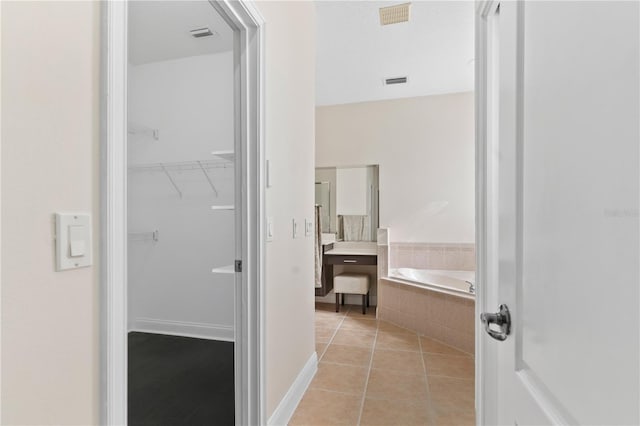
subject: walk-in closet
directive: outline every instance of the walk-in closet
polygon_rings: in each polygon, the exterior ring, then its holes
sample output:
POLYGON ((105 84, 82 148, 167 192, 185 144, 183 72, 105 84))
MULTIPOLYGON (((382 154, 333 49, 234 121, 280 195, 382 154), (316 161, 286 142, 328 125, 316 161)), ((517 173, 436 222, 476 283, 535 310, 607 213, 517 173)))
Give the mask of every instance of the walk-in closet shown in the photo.
POLYGON ((236 235, 235 198, 233 31, 208 1, 132 1, 129 6, 128 123, 128 382, 128 425, 234 424, 234 266, 236 235))

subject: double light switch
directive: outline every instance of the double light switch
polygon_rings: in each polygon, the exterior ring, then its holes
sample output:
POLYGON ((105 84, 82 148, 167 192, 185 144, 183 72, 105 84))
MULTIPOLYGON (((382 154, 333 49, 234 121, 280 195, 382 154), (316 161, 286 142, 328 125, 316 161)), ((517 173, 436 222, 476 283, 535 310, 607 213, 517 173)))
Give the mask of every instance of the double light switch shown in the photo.
POLYGON ((91 249, 91 224, 90 215, 83 213, 56 213, 55 217, 56 225, 56 270, 59 271, 90 266, 92 262, 91 249))

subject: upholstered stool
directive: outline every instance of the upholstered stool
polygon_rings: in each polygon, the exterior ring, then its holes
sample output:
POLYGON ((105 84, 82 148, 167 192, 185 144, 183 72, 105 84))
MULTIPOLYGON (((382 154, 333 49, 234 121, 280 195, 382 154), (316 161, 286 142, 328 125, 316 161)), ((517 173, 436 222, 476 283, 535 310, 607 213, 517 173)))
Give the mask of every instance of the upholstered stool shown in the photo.
POLYGON ((366 309, 369 305, 369 298, 370 280, 369 275, 358 273, 343 273, 334 277, 334 291, 336 295, 336 312, 339 312, 339 298, 342 294, 342 303, 344 306, 344 294, 362 294, 362 313, 366 315, 366 309))

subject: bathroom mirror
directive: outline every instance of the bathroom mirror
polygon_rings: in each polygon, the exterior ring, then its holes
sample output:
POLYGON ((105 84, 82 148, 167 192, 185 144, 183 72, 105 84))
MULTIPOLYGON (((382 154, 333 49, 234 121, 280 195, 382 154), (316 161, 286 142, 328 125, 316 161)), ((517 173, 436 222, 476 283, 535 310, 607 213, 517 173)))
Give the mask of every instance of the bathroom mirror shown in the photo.
POLYGON ((378 165, 360 165, 362 166, 338 167, 326 167, 316 168, 315 200, 317 205, 321 205, 321 224, 323 233, 334 233, 339 241, 375 241, 379 222, 379 188, 378 183, 379 169, 378 165))
POLYGON ((315 196, 316 204, 322 206, 321 213, 321 226, 323 231, 329 232, 331 225, 331 195, 330 182, 315 182, 315 196))

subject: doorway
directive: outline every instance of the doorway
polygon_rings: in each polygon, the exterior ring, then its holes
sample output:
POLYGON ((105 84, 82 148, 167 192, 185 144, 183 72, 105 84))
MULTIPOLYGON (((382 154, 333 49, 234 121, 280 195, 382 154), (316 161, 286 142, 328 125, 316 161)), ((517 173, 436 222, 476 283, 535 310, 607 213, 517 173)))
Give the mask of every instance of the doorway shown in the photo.
POLYGON ((129 2, 128 17, 128 104, 127 171, 128 274, 127 297, 128 329, 128 421, 130 425, 185 423, 200 424, 234 424, 234 298, 236 245, 240 243, 235 224, 239 222, 235 208, 237 186, 235 180, 233 64, 233 30, 210 4, 202 1, 166 2, 129 2))
POLYGON ((316 339, 319 364, 317 373, 290 424, 349 422, 353 424, 475 424, 475 269, 474 26, 474 2, 418 2, 395 4, 348 2, 317 2, 318 28, 316 139, 316 204, 322 206, 322 281, 316 284, 316 339), (376 224, 373 236, 353 234, 340 215, 352 222, 376 224), (375 190, 369 191, 361 166, 376 164, 375 190), (362 306, 362 292, 370 296, 370 307, 362 306), (326 410, 327 401, 335 402, 336 411, 326 410), (374 207, 365 201, 374 193, 374 207), (334 378, 350 376, 346 382, 334 378), (351 283, 350 289, 339 281, 351 283))
POLYGON ((244 3, 195 1, 179 2, 130 2, 105 3, 105 51, 103 173, 103 339, 103 421, 107 424, 156 424, 187 420, 199 423, 262 424, 261 336, 262 214, 262 142, 259 118, 262 112, 260 93, 262 18, 244 3))

